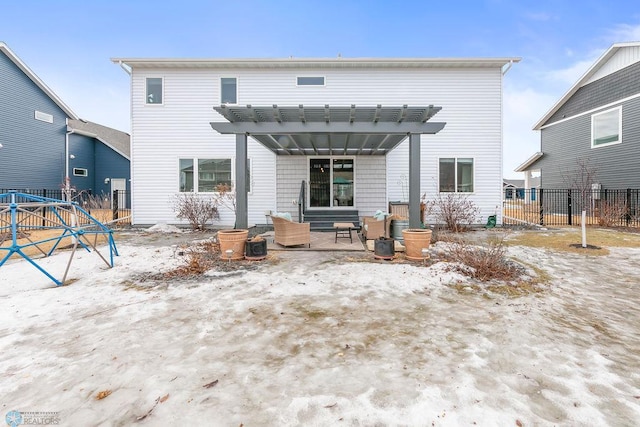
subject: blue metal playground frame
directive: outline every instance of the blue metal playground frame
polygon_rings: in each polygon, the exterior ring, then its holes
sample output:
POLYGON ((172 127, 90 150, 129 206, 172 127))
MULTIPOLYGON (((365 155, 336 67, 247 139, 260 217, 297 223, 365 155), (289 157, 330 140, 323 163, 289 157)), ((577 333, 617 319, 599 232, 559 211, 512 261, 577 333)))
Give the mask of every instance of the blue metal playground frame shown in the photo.
POLYGON ((110 267, 114 267, 114 255, 118 256, 112 230, 92 216, 75 202, 49 198, 13 191, 0 194, 0 253, 6 252, 0 261, 0 268, 15 254, 23 258, 54 282, 58 287, 64 284, 78 244, 88 252, 94 251, 110 267), (44 257, 51 256, 64 238, 71 238, 73 246, 63 277, 59 280, 37 263, 34 258, 23 251, 26 247, 36 247, 44 257), (39 240, 31 240, 26 232, 48 230, 60 231, 60 235, 55 237, 49 237, 39 240), (109 260, 107 261, 96 247, 99 235, 105 236, 109 246, 109 260), (51 250, 45 251, 39 245, 51 242, 55 242, 51 250), (10 235, 11 245, 4 245, 10 235), (20 244, 19 239, 28 242, 20 244), (88 237, 94 236, 93 243, 88 237))

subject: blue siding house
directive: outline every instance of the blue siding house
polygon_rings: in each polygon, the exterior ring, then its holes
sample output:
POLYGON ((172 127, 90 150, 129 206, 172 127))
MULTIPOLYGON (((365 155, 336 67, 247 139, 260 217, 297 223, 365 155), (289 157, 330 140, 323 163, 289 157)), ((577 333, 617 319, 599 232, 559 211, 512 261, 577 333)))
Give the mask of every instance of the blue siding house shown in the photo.
POLYGON ((9 48, 5 43, 0 42, 0 117, 0 193, 10 189, 27 190, 60 190, 68 177, 71 185, 76 191, 89 190, 94 194, 109 193, 115 189, 128 191, 130 187, 130 136, 126 133, 81 119, 32 71, 9 48))

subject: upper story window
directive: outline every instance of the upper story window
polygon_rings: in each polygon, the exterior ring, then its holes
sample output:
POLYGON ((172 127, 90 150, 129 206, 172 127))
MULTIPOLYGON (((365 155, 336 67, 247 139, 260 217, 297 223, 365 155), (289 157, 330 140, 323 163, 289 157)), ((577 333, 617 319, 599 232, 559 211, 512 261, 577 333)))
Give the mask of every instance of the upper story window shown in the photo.
POLYGON ((297 85, 300 86, 324 86, 325 84, 325 79, 326 78, 317 76, 319 77, 307 76, 309 77, 297 77, 297 85))
POLYGON ((146 104, 163 104, 163 78, 146 78, 146 104))
POLYGON ((591 148, 622 143, 622 124, 621 107, 616 108, 591 115, 592 130, 591 135, 591 148))
POLYGON ((474 160, 471 158, 441 158, 439 161, 439 192, 474 192, 474 175, 473 166, 474 160))
POLYGON ((237 78, 221 78, 221 103, 224 104, 228 103, 229 104, 237 104, 237 78))

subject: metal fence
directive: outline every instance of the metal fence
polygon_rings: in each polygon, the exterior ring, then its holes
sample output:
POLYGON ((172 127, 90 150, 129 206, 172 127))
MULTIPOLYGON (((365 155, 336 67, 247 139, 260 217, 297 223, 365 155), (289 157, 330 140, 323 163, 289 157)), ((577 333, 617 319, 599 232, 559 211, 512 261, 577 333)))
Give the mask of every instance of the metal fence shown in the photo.
POLYGON ((515 191, 505 192, 505 197, 503 203, 503 224, 533 224, 553 226, 582 224, 582 210, 586 213, 585 224, 609 227, 621 226, 628 227, 640 227, 640 189, 626 189, 618 190, 606 189, 588 190, 582 191, 578 189, 533 189, 527 190, 519 189, 515 191))
MULTIPOLYGON (((93 217, 102 223, 113 224, 119 226, 130 225, 131 207, 130 194, 128 191, 120 190, 116 190, 111 194, 104 193, 98 194, 93 194, 91 190, 83 190, 72 193, 71 201, 75 202, 89 213, 93 217)), ((7 193, 10 191, 59 200, 68 200, 63 189, 0 189, 0 194, 7 193)), ((45 210, 34 211, 30 214, 25 214, 20 220, 21 227, 37 227, 46 226, 49 222, 46 216, 50 214, 45 210)), ((27 200, 20 197, 16 197, 16 203, 26 202, 27 200)))

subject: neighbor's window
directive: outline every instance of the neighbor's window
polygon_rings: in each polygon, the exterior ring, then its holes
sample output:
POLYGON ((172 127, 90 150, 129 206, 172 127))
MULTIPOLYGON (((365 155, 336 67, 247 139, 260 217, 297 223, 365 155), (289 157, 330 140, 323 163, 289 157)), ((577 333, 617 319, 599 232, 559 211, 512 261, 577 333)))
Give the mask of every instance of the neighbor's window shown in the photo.
POLYGON ((439 192, 474 192, 473 167, 473 158, 441 158, 439 161, 439 192))
POLYGON ((297 85, 300 86, 324 86, 325 84, 325 78, 323 77, 297 77, 297 85))
POLYGON ((87 177, 88 175, 88 170, 84 168, 73 168, 73 175, 76 176, 87 177))
POLYGON ((622 125, 621 114, 621 107, 616 108, 592 115, 592 147, 596 147, 608 145, 616 144, 621 142, 621 129, 622 125))
POLYGON ((146 78, 146 104, 163 104, 163 78, 146 78))
POLYGON ((237 78, 221 78, 221 103, 225 104, 226 103, 233 104, 237 103, 237 78))

